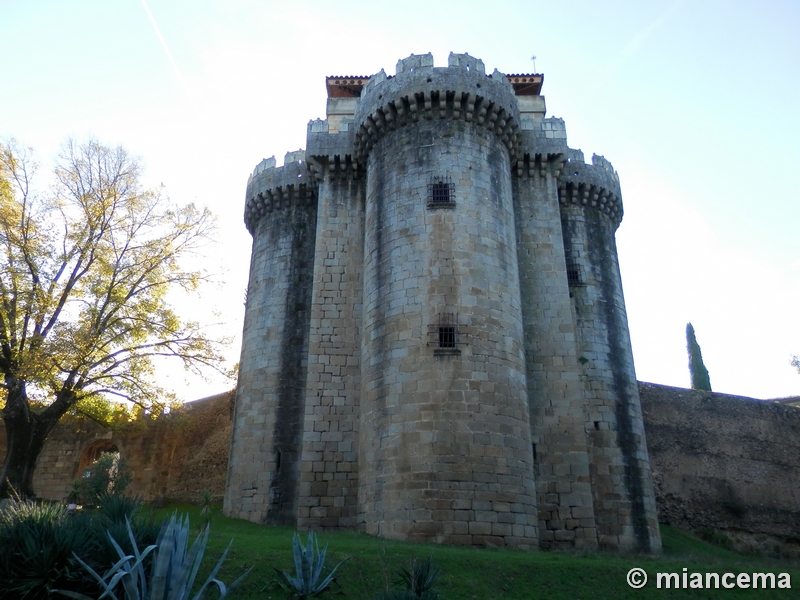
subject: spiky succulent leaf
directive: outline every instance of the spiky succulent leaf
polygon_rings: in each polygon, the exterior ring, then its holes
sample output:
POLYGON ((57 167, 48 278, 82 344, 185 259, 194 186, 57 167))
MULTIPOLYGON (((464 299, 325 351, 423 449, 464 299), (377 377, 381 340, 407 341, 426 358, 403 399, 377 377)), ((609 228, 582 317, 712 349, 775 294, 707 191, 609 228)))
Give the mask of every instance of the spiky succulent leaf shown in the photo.
MULTIPOLYGON (((78 560, 97 579, 104 591, 101 597, 118 600, 113 591, 121 584, 125 592, 125 600, 188 600, 204 553, 208 538, 207 527, 188 549, 189 524, 188 517, 179 521, 174 513, 164 524, 159 534, 156 544, 149 546, 141 554, 135 543, 129 521, 127 527, 134 549, 134 555, 126 555, 116 541, 111 539, 114 547, 121 559, 102 578, 82 561, 78 560), (153 551, 152 578, 148 595, 148 582, 144 570, 144 560, 153 551)), ((216 576, 230 548, 230 544, 196 595, 192 600, 200 600, 209 586, 217 586, 218 600, 225 598, 229 589, 216 576)), ((70 592, 59 592, 65 595, 83 600, 87 597, 70 592)), ((249 570, 235 581, 231 588, 240 582, 249 570)))
POLYGON ((297 533, 293 537, 293 558, 295 566, 295 576, 285 571, 276 570, 278 577, 271 583, 276 584, 296 598, 310 598, 319 596, 327 590, 335 580, 335 573, 344 561, 335 566, 328 575, 321 580, 327 551, 327 544, 320 552, 315 532, 309 532, 305 546, 297 533))

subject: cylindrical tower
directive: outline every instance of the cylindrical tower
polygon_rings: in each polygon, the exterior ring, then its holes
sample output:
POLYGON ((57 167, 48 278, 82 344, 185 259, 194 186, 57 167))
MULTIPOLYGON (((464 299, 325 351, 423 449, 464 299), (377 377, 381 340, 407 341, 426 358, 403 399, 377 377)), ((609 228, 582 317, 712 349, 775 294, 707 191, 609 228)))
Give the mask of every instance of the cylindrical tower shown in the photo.
POLYGON ((431 55, 414 56, 399 62, 394 79, 379 73, 365 87, 355 116, 357 153, 367 168, 359 464, 359 500, 361 525, 367 532, 385 537, 473 545, 489 544, 528 547, 537 546, 537 518, 527 400, 520 293, 510 169, 518 148, 519 114, 513 89, 500 72, 487 77, 482 62, 466 55, 451 55, 448 68, 433 69, 431 55))
POLYGON ((575 313, 578 351, 586 393, 586 426, 596 525, 600 545, 612 548, 655 552, 661 548, 655 502, 629 334, 614 234, 623 216, 618 177, 608 161, 598 156, 593 157, 592 165, 584 164, 582 152, 572 151, 561 175, 559 193, 568 283, 575 313))
POLYGON ((244 223, 254 238, 245 313, 242 348, 224 510, 227 516, 277 524, 294 524, 296 520, 296 495, 302 439, 309 326, 317 209, 315 188, 309 180, 303 152, 287 153, 284 167, 276 168, 274 158, 262 161, 248 182, 244 223))

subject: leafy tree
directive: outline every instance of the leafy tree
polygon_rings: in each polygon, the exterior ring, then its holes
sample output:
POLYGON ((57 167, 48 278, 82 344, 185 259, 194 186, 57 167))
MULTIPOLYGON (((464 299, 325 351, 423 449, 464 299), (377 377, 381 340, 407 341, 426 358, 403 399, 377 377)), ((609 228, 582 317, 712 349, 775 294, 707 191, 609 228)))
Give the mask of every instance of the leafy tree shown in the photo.
POLYGON ((710 381, 709 374, 703 362, 701 350, 697 342, 694 329, 691 323, 688 323, 686 327, 687 347, 689 358, 689 366, 691 378, 691 385, 692 389, 712 391, 710 381))
POLYGON ((99 398, 127 400, 156 414, 168 396, 155 382, 153 359, 172 356, 197 373, 208 367, 220 370, 219 342, 208 338, 196 323, 183 321, 167 301, 167 292, 175 286, 193 292, 203 278, 202 272, 184 269, 179 261, 208 240, 214 226, 209 212, 192 206, 174 207, 159 189, 144 189, 140 183, 141 165, 121 148, 109 148, 93 140, 82 145, 70 140, 65 144, 54 171, 54 184, 47 195, 34 194, 32 184, 36 168, 30 151, 13 142, 0 146, 0 397, 0 407, 8 436, 7 453, 0 472, 0 497, 8 495, 10 485, 24 496, 33 496, 32 479, 36 459, 48 434, 64 415, 82 411, 95 417, 114 412, 103 409, 99 398))

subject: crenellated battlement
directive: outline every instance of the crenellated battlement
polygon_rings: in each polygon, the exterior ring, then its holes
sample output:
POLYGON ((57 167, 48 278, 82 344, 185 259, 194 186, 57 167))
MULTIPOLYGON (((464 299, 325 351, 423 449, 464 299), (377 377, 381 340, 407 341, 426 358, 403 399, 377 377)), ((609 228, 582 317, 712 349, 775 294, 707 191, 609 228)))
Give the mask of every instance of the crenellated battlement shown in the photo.
POLYGON ((431 52, 423 55, 416 55, 412 54, 407 58, 398 60, 396 67, 396 76, 406 72, 410 73, 416 70, 432 70, 434 65, 433 58, 431 52))
POLYGON ((396 75, 389 78, 383 70, 371 78, 364 87, 355 114, 355 154, 360 159, 368 154, 377 141, 390 132, 417 121, 449 118, 475 123, 493 132, 506 146, 514 163, 519 153, 520 141, 520 114, 513 87, 506 77, 497 70, 487 77, 483 62, 468 55, 451 53, 446 68, 434 68, 432 54, 413 55, 398 62, 396 75))
POLYGON ((329 120, 314 119, 308 123, 306 160, 309 171, 315 181, 321 181, 328 174, 336 179, 359 178, 363 170, 354 155, 354 132, 353 121, 350 117, 337 121, 337 130, 331 131, 329 120))
POLYGON ((563 167, 559 182, 559 201, 563 204, 574 204, 596 208, 609 217, 616 228, 621 221, 623 214, 619 181, 618 175, 609 161, 598 155, 593 155, 591 165, 584 162, 584 156, 581 150, 569 149, 566 154, 567 160, 563 167))
MULTIPOLYGON (((568 147, 567 142, 566 127, 563 119, 557 118, 538 118, 530 113, 522 113, 522 129, 520 133, 520 154, 514 170, 516 176, 532 176, 537 173, 544 176, 548 171, 557 177, 561 174, 565 162, 571 151, 568 147)), ((537 95, 529 98, 542 98, 537 95)))
POLYGON ((448 68, 454 67, 463 69, 467 71, 475 71, 485 76, 485 66, 482 60, 471 56, 468 53, 460 54, 450 52, 448 59, 448 68))
MULTIPOLYGON (((333 135, 343 134, 353 129, 353 118, 345 118, 338 122, 336 130, 331 130, 329 119, 320 119, 310 120, 307 129, 307 134, 322 133, 333 135)), ((307 149, 306 154, 309 153, 307 149)))
POLYGON ((565 121, 563 119, 556 117, 542 119, 539 129, 535 129, 537 137, 542 137, 548 139, 557 139, 566 140, 567 138, 565 121))
POLYGON ((514 174, 519 177, 531 177, 535 175, 544 176, 549 173, 556 177, 560 176, 563 171, 565 164, 570 157, 577 157, 576 152, 580 155, 580 162, 584 161, 582 153, 568 149, 567 142, 566 127, 563 119, 554 117, 537 119, 527 118, 523 115, 523 128, 520 133, 521 145, 520 156, 514 167, 514 174))
POLYGON ((592 163, 594 166, 602 168, 607 171, 611 173, 617 182, 618 184, 619 180, 618 173, 614 169, 611 163, 604 157, 600 155, 593 154, 592 159, 592 163))
POLYGON ((247 186, 244 219, 247 229, 252 234, 259 219, 275 210, 287 207, 293 203, 310 201, 315 196, 315 189, 305 161, 305 151, 299 150, 285 154, 284 166, 276 167, 275 156, 260 161, 249 178, 247 186))

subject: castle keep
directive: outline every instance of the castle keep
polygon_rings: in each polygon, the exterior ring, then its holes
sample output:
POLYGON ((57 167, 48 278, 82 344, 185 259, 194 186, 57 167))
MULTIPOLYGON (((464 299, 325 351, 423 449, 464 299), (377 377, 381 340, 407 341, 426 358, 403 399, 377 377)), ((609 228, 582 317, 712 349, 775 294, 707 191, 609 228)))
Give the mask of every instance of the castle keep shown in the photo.
POLYGON ((660 546, 655 502, 614 239, 622 214, 619 180, 610 163, 597 155, 586 165, 581 152, 568 148, 563 120, 546 117, 541 75, 486 74, 483 62, 465 54, 450 54, 447 68, 434 68, 431 54, 399 60, 395 76, 328 77, 327 119, 309 122, 306 150, 287 154, 282 168, 265 159, 256 168, 247 185, 245 224, 254 238, 224 511, 229 516, 314 529, 357 529, 382 537, 470 545, 658 550, 660 546))

